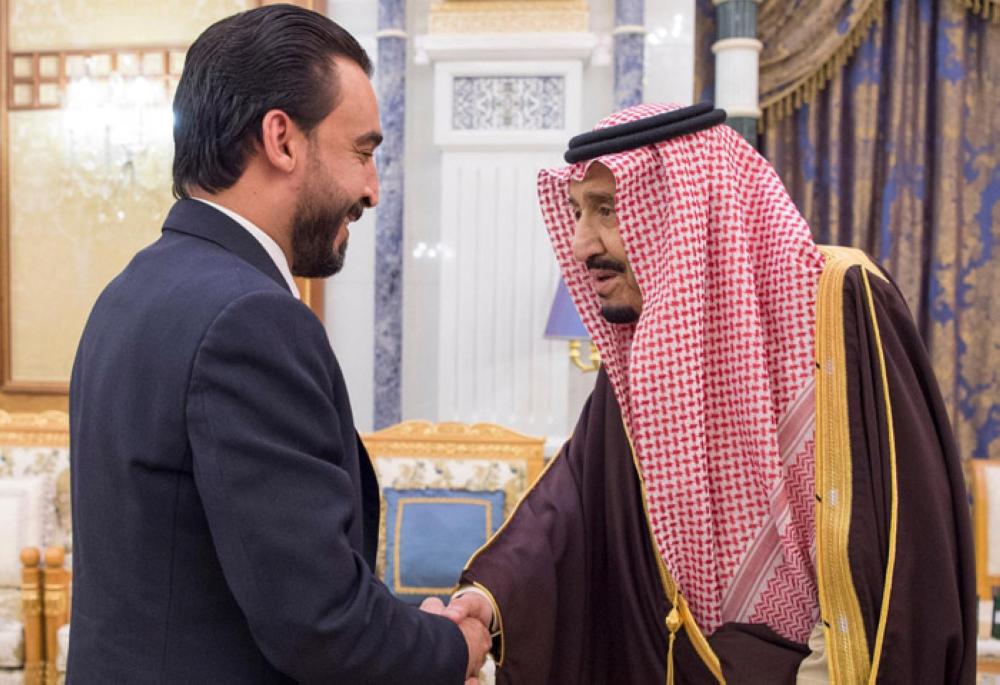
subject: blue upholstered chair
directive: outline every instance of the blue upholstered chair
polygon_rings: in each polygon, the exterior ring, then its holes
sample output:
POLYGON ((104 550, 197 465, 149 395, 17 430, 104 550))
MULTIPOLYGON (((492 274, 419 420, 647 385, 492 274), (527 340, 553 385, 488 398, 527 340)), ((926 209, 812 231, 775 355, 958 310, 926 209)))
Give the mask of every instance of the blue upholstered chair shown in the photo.
POLYGON ((468 558, 496 532, 542 469, 544 440, 523 435, 496 425, 408 421, 363 437, 379 477, 383 500, 378 568, 381 576, 395 595, 409 602, 418 603, 428 596, 447 598, 468 558))

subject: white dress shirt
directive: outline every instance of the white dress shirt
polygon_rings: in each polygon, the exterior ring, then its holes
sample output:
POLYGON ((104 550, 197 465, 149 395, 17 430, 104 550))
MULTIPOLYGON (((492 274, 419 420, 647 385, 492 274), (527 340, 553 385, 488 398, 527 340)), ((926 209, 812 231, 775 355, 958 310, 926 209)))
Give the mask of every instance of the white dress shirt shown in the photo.
POLYGON ((301 299, 300 294, 290 270, 286 257, 276 242, 262 230, 246 218, 231 210, 216 203, 200 198, 194 198, 216 209, 235 221, 252 235, 266 251, 285 280, 292 295, 297 299, 301 299))

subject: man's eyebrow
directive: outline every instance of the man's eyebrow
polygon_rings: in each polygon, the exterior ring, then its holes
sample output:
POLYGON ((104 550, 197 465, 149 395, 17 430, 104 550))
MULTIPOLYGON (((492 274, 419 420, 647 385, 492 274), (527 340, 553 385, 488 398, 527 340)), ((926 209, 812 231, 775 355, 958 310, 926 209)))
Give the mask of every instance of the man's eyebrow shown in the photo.
POLYGON ((383 140, 383 135, 377 131, 372 131, 358 137, 355 141, 355 144, 359 146, 364 146, 369 145, 373 148, 379 147, 383 140))
POLYGON ((589 191, 584 194, 584 200, 594 205, 605 204, 614 204, 614 196, 613 194, 594 191, 589 191))

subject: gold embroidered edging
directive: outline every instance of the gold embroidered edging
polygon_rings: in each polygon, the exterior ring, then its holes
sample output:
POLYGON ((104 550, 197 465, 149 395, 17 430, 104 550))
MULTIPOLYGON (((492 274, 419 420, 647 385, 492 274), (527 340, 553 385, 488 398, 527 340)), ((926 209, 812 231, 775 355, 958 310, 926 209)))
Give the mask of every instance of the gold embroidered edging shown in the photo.
POLYGON ((875 336, 882 382, 887 426, 891 482, 891 505, 888 559, 883 597, 869 681, 872 685, 876 682, 883 645, 891 594, 896 552, 898 513, 897 469, 892 409, 882 342, 869 280, 866 271, 862 269, 862 276, 866 292, 870 318, 875 336))
POLYGON ((867 272, 876 276, 888 283, 888 279, 875 262, 864 252, 856 248, 837 246, 830 246, 824 245, 819 248, 822 253, 830 260, 846 261, 847 263, 844 269, 845 273, 850 266, 859 265, 864 267, 867 272))
POLYGON ((822 247, 827 263, 820 277, 817 301, 816 360, 816 512, 817 576, 821 613, 825 630, 830 681, 834 683, 861 683, 868 679, 870 668, 865 630, 851 572, 848 553, 852 492, 852 464, 847 397, 847 376, 843 321, 843 285, 847 270, 860 265, 864 273, 874 265, 860 251, 849 249, 831 249, 822 247))
POLYGON ((673 685, 673 639, 677 629, 671 626, 671 618, 679 618, 679 625, 685 628, 696 652, 721 685, 725 685, 726 682, 722 673, 721 664, 691 613, 684 597, 680 595, 676 584, 672 578, 660 553, 653 531, 649 516, 647 491, 635 449, 627 425, 623 425, 630 448, 634 467, 639 481, 644 513, 652 547, 656 559, 660 577, 666 597, 673 607, 671 613, 665 618, 670 635, 670 641, 668 649, 667 685, 673 685), (673 616, 676 610, 677 616, 673 616))

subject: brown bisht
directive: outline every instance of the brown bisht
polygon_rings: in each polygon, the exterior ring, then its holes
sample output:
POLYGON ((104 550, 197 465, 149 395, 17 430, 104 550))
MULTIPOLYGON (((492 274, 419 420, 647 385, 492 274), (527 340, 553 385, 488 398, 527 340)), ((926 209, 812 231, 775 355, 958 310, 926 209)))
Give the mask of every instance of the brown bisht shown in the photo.
MULTIPOLYGON (((827 258, 817 301, 817 451, 817 568, 827 667, 833 683, 973 683, 975 673, 976 599, 968 505, 960 463, 933 373, 902 296, 891 282, 857 250, 825 249, 827 258)), ((499 609, 501 633, 495 643, 498 682, 526 685, 664 682, 671 675, 674 683, 794 683, 809 646, 787 641, 765 625, 726 623, 708 637, 700 633, 651 541, 641 478, 611 385, 602 370, 572 437, 496 536, 472 558, 460 581, 489 591, 499 609)))

